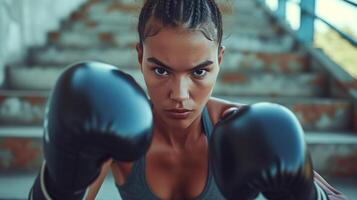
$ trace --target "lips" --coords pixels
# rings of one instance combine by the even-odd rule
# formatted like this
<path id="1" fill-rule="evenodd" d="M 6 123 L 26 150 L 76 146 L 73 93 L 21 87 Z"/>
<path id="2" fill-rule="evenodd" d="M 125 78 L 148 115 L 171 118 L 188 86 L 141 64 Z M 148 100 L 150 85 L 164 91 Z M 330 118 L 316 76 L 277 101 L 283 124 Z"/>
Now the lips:
<path id="1" fill-rule="evenodd" d="M 183 113 L 192 111 L 193 110 L 185 109 L 167 109 L 166 111 L 170 112 L 179 113 Z"/>
<path id="2" fill-rule="evenodd" d="M 184 119 L 188 118 L 193 111 L 194 110 L 184 109 L 166 109 L 165 112 L 169 118 L 178 119 Z"/>

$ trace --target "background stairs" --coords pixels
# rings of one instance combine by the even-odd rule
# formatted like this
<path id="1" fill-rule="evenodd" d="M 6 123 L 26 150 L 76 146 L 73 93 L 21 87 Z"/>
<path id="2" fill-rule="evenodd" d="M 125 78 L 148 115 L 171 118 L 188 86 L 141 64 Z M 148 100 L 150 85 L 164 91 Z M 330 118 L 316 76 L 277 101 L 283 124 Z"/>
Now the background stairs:
<path id="1" fill-rule="evenodd" d="M 251 0 L 237 0 L 235 4 L 222 0 L 220 5 L 224 15 L 224 38 L 223 43 L 226 47 L 226 52 L 223 60 L 221 72 L 214 92 L 215 96 L 238 102 L 251 103 L 266 101 L 275 102 L 286 106 L 296 114 L 306 131 L 306 140 L 311 151 L 315 169 L 321 174 L 338 177 L 357 177 L 357 116 L 356 100 L 351 97 L 341 88 L 333 87 L 334 76 L 326 72 L 323 66 L 316 64 L 313 55 L 309 54 L 296 40 L 261 7 Z M 0 90 L 0 171 L 6 173 L 13 171 L 33 171 L 38 169 L 42 160 L 41 144 L 42 126 L 45 105 L 49 92 L 62 70 L 71 63 L 83 60 L 95 60 L 113 64 L 132 75 L 144 87 L 143 78 L 138 66 L 135 45 L 138 40 L 136 29 L 137 19 L 142 1 L 116 0 L 90 0 L 66 20 L 62 22 L 62 28 L 48 34 L 47 45 L 30 49 L 26 60 L 21 63 L 11 64 L 6 70 L 6 86 Z"/>

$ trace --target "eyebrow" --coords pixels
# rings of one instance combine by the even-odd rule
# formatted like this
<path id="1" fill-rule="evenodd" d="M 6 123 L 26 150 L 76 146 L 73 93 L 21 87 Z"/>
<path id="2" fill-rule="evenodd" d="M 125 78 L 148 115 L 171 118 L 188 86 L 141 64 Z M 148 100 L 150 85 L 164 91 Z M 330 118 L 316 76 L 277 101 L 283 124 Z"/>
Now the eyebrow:
<path id="1" fill-rule="evenodd" d="M 162 62 L 158 60 L 158 59 L 154 57 L 151 57 L 147 59 L 147 61 L 158 65 L 167 69 L 171 71 L 175 71 L 174 70 Z M 209 65 L 213 64 L 213 61 L 212 61 L 207 60 L 199 64 L 191 69 L 189 70 L 192 71 L 197 70 L 205 67 Z"/>

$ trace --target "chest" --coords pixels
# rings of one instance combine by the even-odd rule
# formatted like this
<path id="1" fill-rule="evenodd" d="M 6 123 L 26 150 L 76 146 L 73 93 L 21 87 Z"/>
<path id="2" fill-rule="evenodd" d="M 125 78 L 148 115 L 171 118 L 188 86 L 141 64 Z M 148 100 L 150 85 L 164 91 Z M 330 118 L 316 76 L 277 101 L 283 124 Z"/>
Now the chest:
<path id="1" fill-rule="evenodd" d="M 145 175 L 148 186 L 155 195 L 161 199 L 195 199 L 203 192 L 208 178 L 208 145 L 202 145 L 190 151 L 177 153 L 178 152 L 162 151 L 159 153 L 148 153 L 145 162 Z"/>

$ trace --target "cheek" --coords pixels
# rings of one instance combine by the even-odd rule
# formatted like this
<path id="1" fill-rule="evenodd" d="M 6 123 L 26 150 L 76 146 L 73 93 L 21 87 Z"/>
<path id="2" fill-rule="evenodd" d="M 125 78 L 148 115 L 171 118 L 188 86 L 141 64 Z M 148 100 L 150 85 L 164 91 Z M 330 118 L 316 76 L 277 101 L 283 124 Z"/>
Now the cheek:
<path id="1" fill-rule="evenodd" d="M 197 81 L 195 84 L 195 89 L 192 94 L 193 98 L 200 99 L 208 99 L 211 94 L 213 89 L 216 82 L 217 77 L 217 73 L 211 73 L 211 74 L 207 76 L 204 80 Z"/>
<path id="2" fill-rule="evenodd" d="M 166 97 L 164 93 L 165 93 L 167 85 L 164 81 L 165 80 L 159 80 L 151 71 L 144 67 L 143 70 L 143 74 L 144 78 L 147 88 L 148 94 L 152 100 L 156 100 L 155 101 L 163 98 Z"/>

